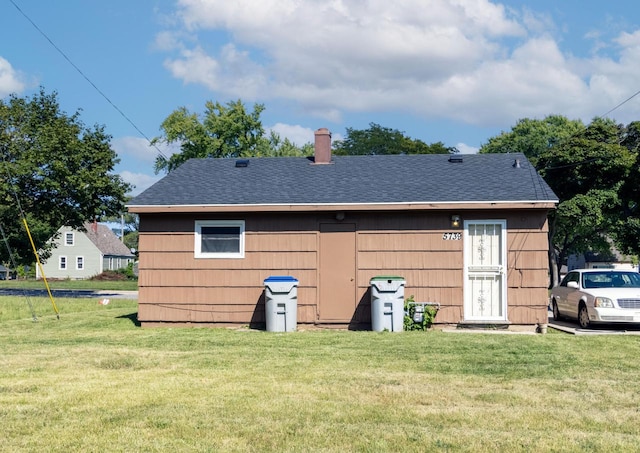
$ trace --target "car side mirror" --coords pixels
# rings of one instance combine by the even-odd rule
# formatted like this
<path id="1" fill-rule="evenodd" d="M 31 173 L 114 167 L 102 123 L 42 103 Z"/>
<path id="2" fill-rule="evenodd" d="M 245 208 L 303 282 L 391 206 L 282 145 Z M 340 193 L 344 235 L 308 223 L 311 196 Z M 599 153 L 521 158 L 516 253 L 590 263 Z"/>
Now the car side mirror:
<path id="1" fill-rule="evenodd" d="M 574 281 L 571 281 L 567 283 L 567 287 L 575 289 L 578 289 L 579 287 L 578 283 Z"/>

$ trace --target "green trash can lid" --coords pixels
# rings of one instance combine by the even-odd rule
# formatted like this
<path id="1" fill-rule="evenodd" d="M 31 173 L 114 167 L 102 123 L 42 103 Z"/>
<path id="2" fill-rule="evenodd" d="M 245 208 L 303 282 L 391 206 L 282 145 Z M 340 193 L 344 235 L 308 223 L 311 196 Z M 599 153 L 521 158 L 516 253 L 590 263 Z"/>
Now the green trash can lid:
<path id="1" fill-rule="evenodd" d="M 376 276 L 371 279 L 371 281 L 393 281 L 404 280 L 404 278 L 399 276 Z"/>

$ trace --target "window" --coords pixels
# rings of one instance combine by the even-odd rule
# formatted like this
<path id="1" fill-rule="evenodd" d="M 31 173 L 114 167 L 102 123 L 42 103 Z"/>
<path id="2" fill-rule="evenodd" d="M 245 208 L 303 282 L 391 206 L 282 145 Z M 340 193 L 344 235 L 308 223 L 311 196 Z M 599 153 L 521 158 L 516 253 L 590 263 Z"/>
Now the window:
<path id="1" fill-rule="evenodd" d="M 227 221 L 196 221 L 195 226 L 195 258 L 244 258 L 244 231 L 245 225 L 244 221 L 234 220 Z"/>
<path id="2" fill-rule="evenodd" d="M 66 232 L 65 234 L 65 238 L 64 245 L 67 246 L 73 246 L 74 244 L 74 233 L 72 232 Z"/>
<path id="3" fill-rule="evenodd" d="M 76 259 L 76 269 L 79 270 L 83 270 L 84 268 L 84 260 L 83 256 L 77 256 Z"/>
<path id="4" fill-rule="evenodd" d="M 578 272 L 571 272 L 565 276 L 560 285 L 561 286 L 566 287 L 568 282 L 572 281 L 578 283 L 580 275 Z"/>
<path id="5" fill-rule="evenodd" d="M 65 256 L 60 256 L 59 259 L 59 270 L 66 270 L 67 268 L 67 257 Z"/>

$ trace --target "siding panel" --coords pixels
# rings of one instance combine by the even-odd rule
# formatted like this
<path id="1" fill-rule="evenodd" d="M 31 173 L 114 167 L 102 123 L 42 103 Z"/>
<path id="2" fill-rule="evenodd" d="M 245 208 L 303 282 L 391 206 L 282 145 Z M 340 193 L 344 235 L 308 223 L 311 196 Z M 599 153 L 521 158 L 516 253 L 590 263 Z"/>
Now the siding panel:
<path id="1" fill-rule="evenodd" d="M 410 232 L 400 230 L 392 232 L 381 232 L 377 233 L 371 232 L 360 233 L 358 237 L 358 246 L 360 251 L 372 251 L 409 252 L 419 250 L 435 252 L 439 251 L 462 250 L 462 241 L 443 240 L 443 233 L 446 231 Z"/>
<path id="2" fill-rule="evenodd" d="M 205 304 L 216 305 L 220 304 L 245 305 L 254 305 L 258 303 L 264 302 L 263 288 L 233 288 L 229 287 L 209 288 L 198 287 L 192 288 L 168 287 L 166 288 L 148 288 L 139 299 L 139 303 L 144 304 L 174 304 L 178 305 L 199 304 Z M 298 306 L 313 305 L 317 303 L 315 288 L 303 288 L 298 288 Z"/>
<path id="3" fill-rule="evenodd" d="M 358 262 L 360 269 L 454 269 L 458 271 L 462 268 L 463 262 L 463 257 L 461 251 L 450 252 L 436 251 L 421 250 L 417 251 L 402 252 L 384 251 L 372 251 L 360 252 L 358 255 Z"/>
<path id="4" fill-rule="evenodd" d="M 322 281 L 318 271 L 320 234 L 319 224 L 335 223 L 335 213 L 320 212 L 316 213 L 292 213 L 208 215 L 168 215 L 142 214 L 140 241 L 140 320 L 151 325 L 164 320 L 186 323 L 257 323 L 264 321 L 264 303 L 263 280 L 270 275 L 290 275 L 299 279 L 298 296 L 298 319 L 301 324 L 317 322 L 319 285 Z M 451 212 L 347 212 L 348 221 L 356 225 L 356 263 L 357 307 L 353 318 L 365 324 L 370 321 L 370 278 L 379 275 L 399 275 L 407 280 L 405 294 L 423 302 L 440 302 L 441 308 L 435 322 L 452 325 L 463 319 L 464 280 L 463 269 L 463 240 L 444 240 L 443 233 L 464 232 L 449 228 Z M 545 212 L 536 210 L 513 212 L 496 210 L 459 212 L 463 219 L 507 219 L 507 297 L 509 321 L 516 324 L 534 324 L 546 311 L 547 259 L 547 225 Z M 194 259 L 194 220 L 219 219 L 245 219 L 245 257 L 241 259 Z"/>
<path id="5" fill-rule="evenodd" d="M 317 264 L 317 255 L 315 251 L 289 252 L 270 252 L 266 253 L 254 251 L 245 253 L 244 259 L 228 259 L 194 258 L 193 250 L 185 252 L 171 252 L 167 253 L 155 252 L 150 252 L 140 257 L 140 267 L 144 269 L 172 269 L 176 270 L 215 269 L 237 270 L 244 269 L 286 270 L 291 269 L 315 269 Z"/>
<path id="6" fill-rule="evenodd" d="M 233 287 L 256 287 L 263 288 L 265 279 L 272 275 L 272 271 L 251 269 L 229 271 L 225 269 L 211 270 L 191 270 L 187 271 L 165 270 L 156 269 L 152 272 L 145 272 L 140 275 L 139 285 L 143 287 L 200 287 L 204 288 Z M 300 286 L 316 286 L 316 270 L 302 270 L 298 269 L 290 273 L 298 279 Z"/>

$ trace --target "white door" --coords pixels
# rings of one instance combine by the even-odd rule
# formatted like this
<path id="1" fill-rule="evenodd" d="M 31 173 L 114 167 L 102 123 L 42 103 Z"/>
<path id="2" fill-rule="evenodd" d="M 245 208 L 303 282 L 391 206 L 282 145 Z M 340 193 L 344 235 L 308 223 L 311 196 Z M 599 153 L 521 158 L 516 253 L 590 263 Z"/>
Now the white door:
<path id="1" fill-rule="evenodd" d="M 506 220 L 476 220 L 478 221 L 464 221 L 465 232 L 464 239 L 464 277 L 465 281 L 464 292 L 464 320 L 480 322 L 501 321 L 507 321 L 506 284 Z"/>

